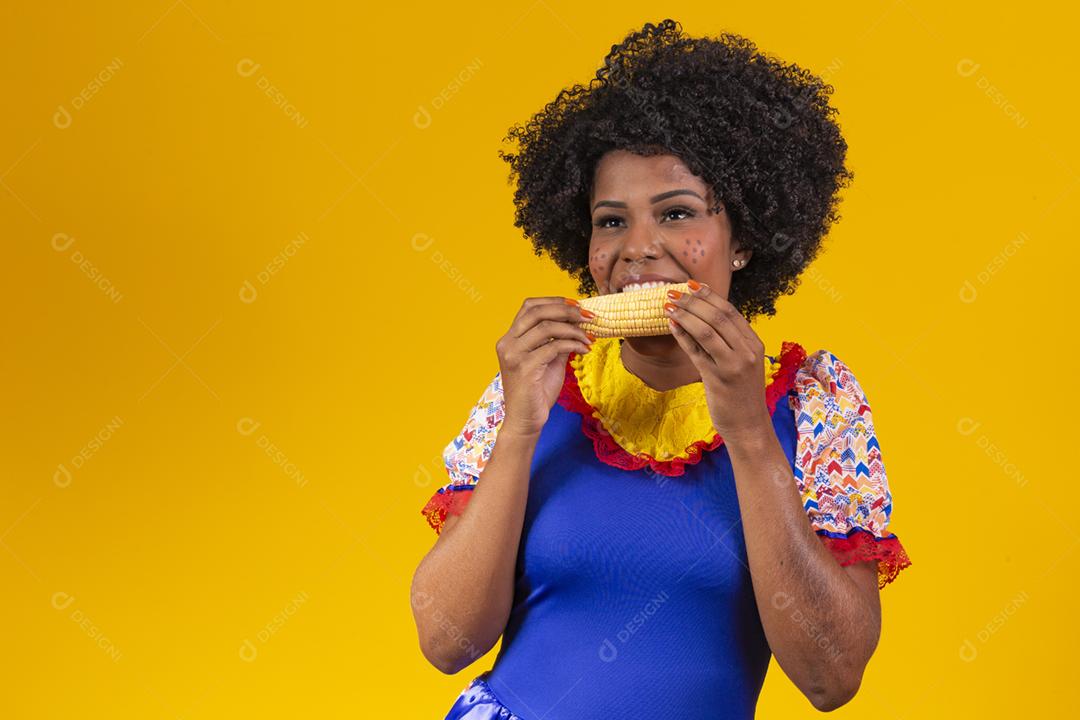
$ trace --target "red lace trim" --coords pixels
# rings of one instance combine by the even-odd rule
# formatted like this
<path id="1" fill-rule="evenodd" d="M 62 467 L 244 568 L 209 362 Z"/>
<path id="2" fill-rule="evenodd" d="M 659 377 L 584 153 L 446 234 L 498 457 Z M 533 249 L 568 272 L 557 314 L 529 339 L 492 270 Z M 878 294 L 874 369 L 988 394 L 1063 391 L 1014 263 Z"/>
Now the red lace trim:
<path id="1" fill-rule="evenodd" d="M 899 539 L 895 535 L 881 539 L 866 531 L 860 529 L 845 537 L 837 538 L 819 533 L 819 537 L 843 567 L 858 562 L 877 560 L 878 588 L 883 588 L 897 577 L 900 571 L 912 564 Z"/>
<path id="2" fill-rule="evenodd" d="M 440 535 L 448 514 L 460 515 L 473 495 L 473 490 L 447 490 L 434 493 L 421 511 L 426 518 L 429 525 Z"/>
<path id="3" fill-rule="evenodd" d="M 652 471 L 667 476 L 678 476 L 684 474 L 686 465 L 698 464 L 704 452 L 718 448 L 724 442 L 718 432 L 710 441 L 696 441 L 685 450 L 687 458 L 678 457 L 668 461 L 660 461 L 645 453 L 633 455 L 619 445 L 593 414 L 595 410 L 583 397 L 571 362 L 578 354 L 571 353 L 565 367 L 565 380 L 558 399 L 560 405 L 582 416 L 582 430 L 593 442 L 596 455 L 604 463 L 626 470 L 637 470 L 648 466 Z M 766 403 L 771 416 L 779 399 L 789 391 L 793 384 L 796 372 L 806 358 L 805 348 L 794 342 L 784 341 L 779 359 L 780 365 L 766 388 Z"/>

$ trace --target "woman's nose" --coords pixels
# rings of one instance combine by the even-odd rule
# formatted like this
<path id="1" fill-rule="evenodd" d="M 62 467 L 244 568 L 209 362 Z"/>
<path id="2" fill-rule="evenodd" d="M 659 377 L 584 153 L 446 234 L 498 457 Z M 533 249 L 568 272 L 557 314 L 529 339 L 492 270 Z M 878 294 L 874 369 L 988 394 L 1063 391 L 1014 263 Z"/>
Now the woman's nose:
<path id="1" fill-rule="evenodd" d="M 663 244 L 661 236 L 654 228 L 642 223 L 636 223 L 625 233 L 621 253 L 623 258 L 631 260 L 637 260 L 643 257 L 656 257 L 662 252 Z"/>

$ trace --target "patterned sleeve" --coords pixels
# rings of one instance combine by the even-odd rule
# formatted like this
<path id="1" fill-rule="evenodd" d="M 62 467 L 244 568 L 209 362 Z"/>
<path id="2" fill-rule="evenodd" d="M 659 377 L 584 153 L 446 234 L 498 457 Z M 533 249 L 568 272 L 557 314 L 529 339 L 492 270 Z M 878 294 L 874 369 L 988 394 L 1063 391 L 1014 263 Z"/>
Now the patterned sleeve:
<path id="1" fill-rule="evenodd" d="M 503 392 L 500 372 L 496 374 L 472 409 L 463 428 L 443 451 L 443 459 L 449 480 L 432 495 L 421 511 L 435 532 L 439 534 L 448 514 L 461 514 L 468 502 L 493 449 L 496 435 L 504 416 Z"/>
<path id="2" fill-rule="evenodd" d="M 863 561 L 876 561 L 880 589 L 912 563 L 897 536 L 887 531 L 892 507 L 892 500 L 868 401 L 850 368 L 829 351 L 823 349 L 808 356 L 796 373 L 793 401 L 798 435 L 796 449 L 795 475 L 806 512 L 814 530 L 842 566 Z"/>

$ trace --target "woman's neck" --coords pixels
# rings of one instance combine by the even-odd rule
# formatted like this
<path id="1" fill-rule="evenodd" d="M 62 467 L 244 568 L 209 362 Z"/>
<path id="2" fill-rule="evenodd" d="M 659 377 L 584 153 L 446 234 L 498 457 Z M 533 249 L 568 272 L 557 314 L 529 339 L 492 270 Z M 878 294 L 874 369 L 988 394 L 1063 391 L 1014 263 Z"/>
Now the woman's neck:
<path id="1" fill-rule="evenodd" d="M 659 392 L 666 391 L 701 380 L 700 373 L 672 335 L 628 338 L 622 339 L 620 351 L 621 360 L 626 370 L 637 377 L 649 387 Z"/>

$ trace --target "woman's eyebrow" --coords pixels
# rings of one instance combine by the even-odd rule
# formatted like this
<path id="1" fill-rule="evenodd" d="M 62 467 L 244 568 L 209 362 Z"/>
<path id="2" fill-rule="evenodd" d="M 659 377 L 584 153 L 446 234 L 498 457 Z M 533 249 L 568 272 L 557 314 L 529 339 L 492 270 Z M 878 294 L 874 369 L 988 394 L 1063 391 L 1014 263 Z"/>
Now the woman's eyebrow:
<path id="1" fill-rule="evenodd" d="M 704 202 L 704 199 L 697 193 L 690 189 L 676 189 L 659 194 L 650 198 L 650 202 L 654 204 L 668 198 L 683 194 L 691 195 Z M 626 208 L 627 204 L 623 202 L 611 200 L 600 200 L 593 207 L 593 211 L 602 206 L 621 208 Z"/>

